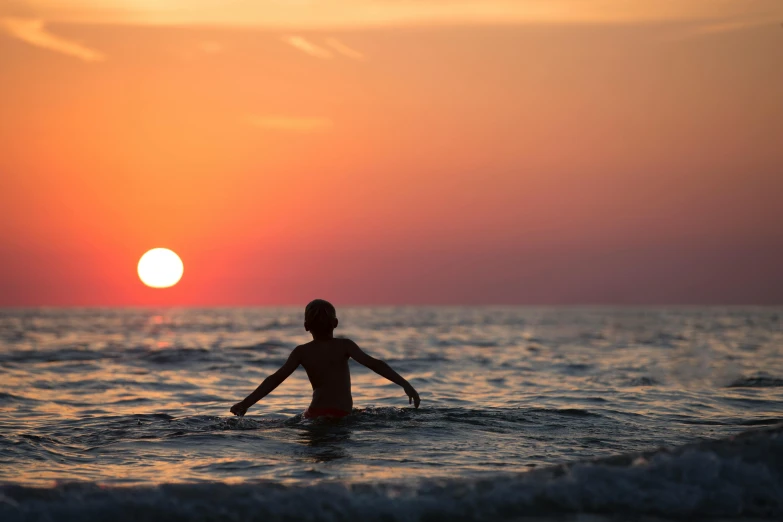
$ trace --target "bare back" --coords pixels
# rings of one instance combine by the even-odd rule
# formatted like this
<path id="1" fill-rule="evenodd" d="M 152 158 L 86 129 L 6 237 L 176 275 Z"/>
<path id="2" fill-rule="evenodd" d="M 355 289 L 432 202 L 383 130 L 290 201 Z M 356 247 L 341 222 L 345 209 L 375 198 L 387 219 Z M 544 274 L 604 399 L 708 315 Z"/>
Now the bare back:
<path id="1" fill-rule="evenodd" d="M 314 333 L 315 339 L 309 343 L 296 347 L 281 368 L 267 378 L 246 398 L 232 406 L 231 412 L 237 415 L 244 415 L 248 408 L 270 393 L 286 379 L 301 365 L 305 368 L 313 390 L 310 409 L 337 409 L 351 414 L 353 403 L 351 393 L 351 383 L 348 359 L 352 358 L 362 365 L 403 388 L 411 404 L 418 408 L 420 401 L 419 395 L 411 385 L 383 361 L 370 356 L 363 351 L 352 340 L 330 337 L 318 339 Z"/>
<path id="2" fill-rule="evenodd" d="M 349 412 L 352 410 L 351 382 L 348 361 L 350 357 L 351 347 L 355 345 L 350 340 L 333 338 L 333 339 L 314 340 L 297 348 L 299 363 L 305 368 L 313 390 L 311 408 L 334 408 Z"/>

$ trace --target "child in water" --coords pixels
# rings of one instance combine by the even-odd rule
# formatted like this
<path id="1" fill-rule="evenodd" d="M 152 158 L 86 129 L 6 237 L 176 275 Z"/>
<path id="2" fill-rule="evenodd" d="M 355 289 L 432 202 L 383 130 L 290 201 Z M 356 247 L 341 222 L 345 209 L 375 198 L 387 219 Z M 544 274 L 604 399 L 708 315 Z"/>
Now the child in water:
<path id="1" fill-rule="evenodd" d="M 305 369 L 313 389 L 313 397 L 310 405 L 304 413 L 304 418 L 327 417 L 343 417 L 349 415 L 352 409 L 351 383 L 348 362 L 350 357 L 392 382 L 401 386 L 415 407 L 419 408 L 420 400 L 417 391 L 385 362 L 367 355 L 357 344 L 348 339 L 334 338 L 333 331 L 338 325 L 335 307 L 325 300 L 317 299 L 306 305 L 304 328 L 312 334 L 313 341 L 296 347 L 282 367 L 264 380 L 259 387 L 243 400 L 231 407 L 230 412 L 242 417 L 251 406 L 270 393 L 298 368 L 300 363 Z"/>

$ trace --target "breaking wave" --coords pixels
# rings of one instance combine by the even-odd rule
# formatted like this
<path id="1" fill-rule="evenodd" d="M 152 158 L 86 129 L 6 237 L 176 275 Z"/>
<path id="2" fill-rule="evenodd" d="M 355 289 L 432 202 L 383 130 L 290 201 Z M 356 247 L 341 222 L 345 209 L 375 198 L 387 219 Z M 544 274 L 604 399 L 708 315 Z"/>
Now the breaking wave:
<path id="1" fill-rule="evenodd" d="M 426 521 L 430 520 L 491 521 L 516 520 L 523 516 L 544 517 L 583 513 L 674 518 L 747 517 L 780 519 L 783 515 L 783 425 L 752 431 L 723 440 L 699 442 L 674 449 L 620 456 L 542 469 L 521 474 L 496 476 L 479 480 L 462 479 L 372 483 L 325 483 L 309 486 L 288 486 L 266 482 L 231 485 L 220 483 L 174 484 L 144 487 L 122 487 L 85 483 L 60 484 L 49 489 L 7 485 L 0 487 L 0 519 L 9 522 L 28 520 L 110 520 L 117 522 L 137 520 L 264 521 L 302 520 L 313 521 L 359 520 L 374 521 Z"/>

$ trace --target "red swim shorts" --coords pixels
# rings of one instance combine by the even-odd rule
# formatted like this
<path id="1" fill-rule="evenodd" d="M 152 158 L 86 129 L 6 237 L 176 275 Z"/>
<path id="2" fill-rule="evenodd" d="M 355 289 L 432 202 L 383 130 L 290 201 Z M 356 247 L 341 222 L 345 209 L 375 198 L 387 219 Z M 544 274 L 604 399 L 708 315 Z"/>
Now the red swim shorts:
<path id="1" fill-rule="evenodd" d="M 321 417 L 328 417 L 341 418 L 346 416 L 351 413 L 340 409 L 334 408 L 307 408 L 302 416 L 307 419 L 311 419 Z"/>

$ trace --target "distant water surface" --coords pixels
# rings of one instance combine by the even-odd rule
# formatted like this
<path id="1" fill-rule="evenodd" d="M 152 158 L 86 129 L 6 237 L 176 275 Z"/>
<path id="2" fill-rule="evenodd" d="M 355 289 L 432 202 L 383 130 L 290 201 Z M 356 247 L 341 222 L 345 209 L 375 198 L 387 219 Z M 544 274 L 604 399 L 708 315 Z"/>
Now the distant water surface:
<path id="1" fill-rule="evenodd" d="M 355 413 L 339 423 L 302 420 L 312 390 L 302 368 L 240 420 L 227 411 L 284 362 L 293 347 L 308 340 L 300 309 L 57 309 L 0 311 L 0 484 L 0 518 L 11 520 L 101 516 L 122 520 L 130 505 L 165 518 L 246 519 L 251 512 L 270 520 L 309 515 L 311 520 L 423 520 L 441 515 L 464 520 L 510 520 L 521 516 L 619 512 L 659 516 L 783 516 L 783 448 L 776 428 L 753 436 L 755 453 L 730 440 L 721 452 L 699 443 L 778 423 L 783 417 L 783 308 L 724 309 L 492 308 L 433 307 L 429 308 L 340 308 L 338 336 L 350 337 L 372 355 L 386 360 L 421 392 L 421 409 L 412 410 L 400 388 L 352 362 Z M 677 446 L 696 442 L 695 451 L 593 465 L 587 461 Z M 656 487 L 683 498 L 649 500 Z M 209 511 L 229 498 L 236 511 Z M 330 504 L 313 512 L 311 502 Z M 86 498 L 103 499 L 90 509 Z"/>

